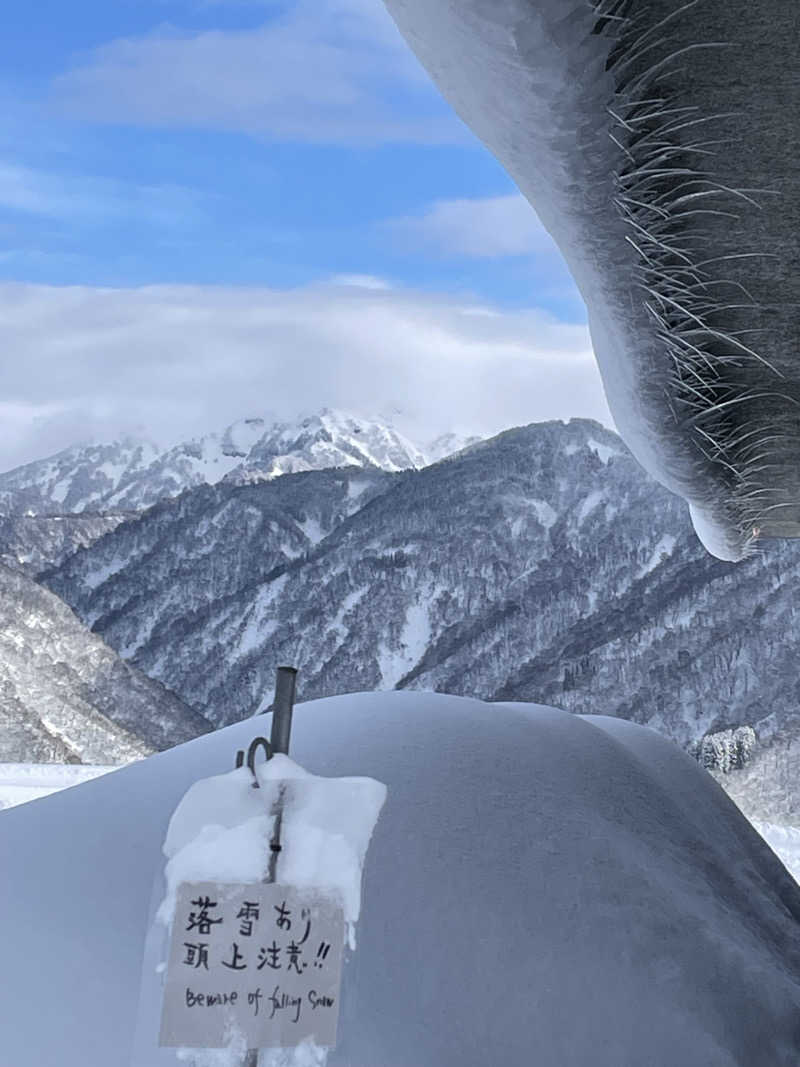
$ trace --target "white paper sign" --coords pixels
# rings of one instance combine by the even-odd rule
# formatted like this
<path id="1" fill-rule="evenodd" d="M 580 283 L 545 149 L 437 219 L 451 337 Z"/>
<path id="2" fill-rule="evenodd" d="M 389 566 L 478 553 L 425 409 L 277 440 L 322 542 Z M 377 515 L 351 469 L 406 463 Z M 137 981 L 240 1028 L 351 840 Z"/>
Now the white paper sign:
<path id="1" fill-rule="evenodd" d="M 165 987 L 159 1045 L 169 1047 L 224 1048 L 234 1036 L 245 1035 L 248 1048 L 294 1047 L 309 1037 L 320 1047 L 335 1045 L 345 924 L 340 900 L 318 891 L 268 884 L 185 883 L 179 888 Z"/>

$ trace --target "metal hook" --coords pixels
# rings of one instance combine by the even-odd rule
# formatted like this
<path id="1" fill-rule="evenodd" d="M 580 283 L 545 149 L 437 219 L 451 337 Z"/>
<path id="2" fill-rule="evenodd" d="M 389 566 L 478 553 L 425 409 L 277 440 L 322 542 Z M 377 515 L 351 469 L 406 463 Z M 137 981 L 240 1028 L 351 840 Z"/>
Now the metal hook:
<path id="1" fill-rule="evenodd" d="M 258 783 L 255 772 L 255 759 L 259 748 L 263 748 L 266 761 L 272 758 L 272 751 L 270 743 L 266 738 L 259 736 L 252 741 L 247 751 L 246 758 L 244 750 L 238 750 L 236 757 L 236 768 L 239 769 L 244 765 L 245 760 L 254 780 L 253 784 L 257 789 Z"/>

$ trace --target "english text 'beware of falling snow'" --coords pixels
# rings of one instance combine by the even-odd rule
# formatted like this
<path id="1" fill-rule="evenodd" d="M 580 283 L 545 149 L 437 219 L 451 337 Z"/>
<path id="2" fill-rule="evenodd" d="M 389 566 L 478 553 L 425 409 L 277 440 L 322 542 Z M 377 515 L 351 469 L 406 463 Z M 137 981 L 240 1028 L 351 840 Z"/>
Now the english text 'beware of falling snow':
<path id="1" fill-rule="evenodd" d="M 318 1046 L 334 1046 L 336 1039 L 345 919 L 338 897 L 274 884 L 249 885 L 202 882 L 182 884 L 178 893 L 163 1002 L 160 1042 L 161 1047 L 223 1048 L 233 1039 L 244 1035 L 250 1048 L 282 1047 L 292 1048 L 309 1038 Z"/>

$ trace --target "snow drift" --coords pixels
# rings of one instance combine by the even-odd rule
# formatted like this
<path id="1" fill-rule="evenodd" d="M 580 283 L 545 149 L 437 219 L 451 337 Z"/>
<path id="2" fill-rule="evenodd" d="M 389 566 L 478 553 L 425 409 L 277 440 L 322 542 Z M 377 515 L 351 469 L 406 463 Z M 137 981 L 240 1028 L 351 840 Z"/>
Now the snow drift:
<path id="1" fill-rule="evenodd" d="M 575 716 L 541 706 L 486 703 L 441 695 L 397 692 L 329 698 L 296 707 L 292 755 L 312 773 L 333 776 L 369 775 L 388 785 L 388 797 L 366 860 L 357 950 L 345 963 L 338 1045 L 328 1067 L 482 1067 L 496 1063 L 535 1067 L 791 1067 L 800 1050 L 800 888 L 715 782 L 682 752 L 650 730 L 617 720 Z M 164 894 L 161 848 L 171 813 L 192 781 L 231 770 L 235 753 L 267 725 L 256 718 L 227 728 L 55 796 L 0 813 L 4 876 L 0 890 L 0 926 L 5 974 L 0 1023 L 4 1061 L 17 1067 L 101 1067 L 130 1063 L 146 931 Z"/>

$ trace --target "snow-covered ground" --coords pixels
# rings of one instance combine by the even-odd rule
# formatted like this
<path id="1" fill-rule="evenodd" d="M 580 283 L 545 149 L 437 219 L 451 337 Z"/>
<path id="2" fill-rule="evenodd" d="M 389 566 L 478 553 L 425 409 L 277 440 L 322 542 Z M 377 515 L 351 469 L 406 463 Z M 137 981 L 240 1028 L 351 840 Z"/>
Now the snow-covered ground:
<path id="1" fill-rule="evenodd" d="M 575 715 L 529 704 L 494 704 L 430 693 L 390 692 L 343 696 L 297 705 L 294 718 L 292 757 L 312 773 L 329 777 L 368 776 L 386 784 L 389 792 L 367 854 L 356 952 L 345 958 L 338 1043 L 328 1067 L 480 1067 L 499 1062 L 520 1067 L 676 1067 L 796 1067 L 800 1002 L 800 888 L 717 784 L 692 759 L 652 731 L 620 720 Z M 143 948 L 165 894 L 162 848 L 171 814 L 193 781 L 231 771 L 237 751 L 270 725 L 250 719 L 0 816 L 0 855 L 17 857 L 0 878 L 0 938 L 6 975 L 0 1013 L 4 1060 L 16 1067 L 129 1065 L 138 1021 Z"/>
<path id="2" fill-rule="evenodd" d="M 116 769 L 114 766 L 93 766 L 81 764 L 50 764 L 0 763 L 0 809 L 11 807 L 50 795 L 64 789 L 93 779 Z"/>
<path id="3" fill-rule="evenodd" d="M 793 877 L 800 883 L 800 828 L 761 822 L 753 820 L 753 824 L 772 849 L 780 858 Z"/>
<path id="4" fill-rule="evenodd" d="M 44 797 L 118 769 L 114 766 L 97 766 L 66 764 L 44 764 L 0 763 L 0 809 L 11 807 Z M 800 829 L 792 826 L 780 825 L 752 820 L 752 824 L 770 847 L 779 857 L 793 877 L 800 883 Z"/>

